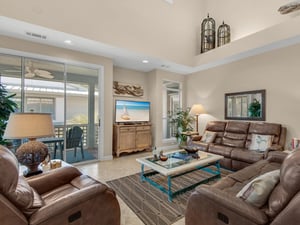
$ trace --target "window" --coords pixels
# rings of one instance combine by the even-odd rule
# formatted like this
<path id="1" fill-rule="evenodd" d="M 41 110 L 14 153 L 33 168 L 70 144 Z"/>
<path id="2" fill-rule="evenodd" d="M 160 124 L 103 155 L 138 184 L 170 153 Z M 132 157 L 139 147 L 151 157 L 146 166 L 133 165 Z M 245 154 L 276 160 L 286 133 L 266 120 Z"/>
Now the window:
<path id="1" fill-rule="evenodd" d="M 174 125 L 169 123 L 168 115 L 173 112 L 182 107 L 181 95 L 181 83 L 177 82 L 169 81 L 164 80 L 166 81 L 163 81 L 163 107 L 162 105 L 163 111 L 163 116 L 162 120 L 163 124 L 163 139 L 166 140 L 170 139 L 174 139 L 176 131 Z"/>
<path id="2" fill-rule="evenodd" d="M 55 117 L 55 99 L 53 98 L 47 98 L 31 97 L 27 97 L 26 99 L 26 103 L 25 105 L 26 107 L 25 111 L 31 112 L 50 113 L 51 113 L 53 117 Z M 56 118 L 52 118 L 54 119 Z"/>

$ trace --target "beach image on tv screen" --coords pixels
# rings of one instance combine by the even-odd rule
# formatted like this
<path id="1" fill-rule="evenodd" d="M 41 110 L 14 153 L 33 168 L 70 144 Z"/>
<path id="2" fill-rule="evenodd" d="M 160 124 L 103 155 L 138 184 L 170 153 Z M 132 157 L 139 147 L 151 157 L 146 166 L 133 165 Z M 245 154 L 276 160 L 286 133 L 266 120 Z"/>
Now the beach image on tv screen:
<path id="1" fill-rule="evenodd" d="M 150 102 L 139 101 L 135 101 L 117 100 L 116 103 L 116 122 L 142 122 L 149 121 Z"/>

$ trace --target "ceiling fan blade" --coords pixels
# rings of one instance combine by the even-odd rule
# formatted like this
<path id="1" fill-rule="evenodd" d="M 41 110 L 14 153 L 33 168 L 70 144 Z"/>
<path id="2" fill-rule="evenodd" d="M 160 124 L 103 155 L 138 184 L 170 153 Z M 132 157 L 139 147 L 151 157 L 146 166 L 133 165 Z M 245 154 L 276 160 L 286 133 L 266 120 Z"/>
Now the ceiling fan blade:
<path id="1" fill-rule="evenodd" d="M 36 69 L 34 72 L 37 76 L 49 79 L 53 79 L 54 77 L 49 71 Z"/>
<path id="2" fill-rule="evenodd" d="M 25 78 L 32 78 L 36 75 L 34 73 L 30 72 L 29 72 L 25 74 Z"/>

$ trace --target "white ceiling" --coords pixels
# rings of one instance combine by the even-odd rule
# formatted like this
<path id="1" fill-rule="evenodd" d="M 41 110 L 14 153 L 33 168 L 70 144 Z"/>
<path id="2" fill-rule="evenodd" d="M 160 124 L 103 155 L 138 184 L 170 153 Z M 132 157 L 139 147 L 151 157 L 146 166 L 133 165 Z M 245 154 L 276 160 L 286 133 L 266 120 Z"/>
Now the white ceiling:
<path id="1" fill-rule="evenodd" d="M 0 35 L 12 37 L 39 43 L 73 50 L 106 57 L 111 58 L 115 66 L 147 72 L 155 69 L 159 69 L 182 74 L 188 74 L 207 69 L 255 55 L 275 49 L 298 43 L 300 42 L 300 35 L 294 36 L 286 39 L 263 44 L 264 45 L 248 50 L 243 50 L 234 54 L 224 56 L 221 59 L 213 60 L 193 66 L 189 66 L 176 63 L 158 58 L 150 57 L 146 55 L 125 49 L 119 48 L 84 38 L 65 33 L 17 20 L 2 16 L 0 16 Z M 39 35 L 43 38 L 26 35 L 28 32 Z M 72 44 L 66 44 L 64 40 L 71 40 Z M 141 62 L 146 59 L 150 62 L 146 64 Z M 213 54 L 218 55 L 219 51 L 215 51 Z M 205 57 L 205 54 L 194 57 Z"/>
<path id="2" fill-rule="evenodd" d="M 73 50 L 87 53 L 111 58 L 115 66 L 116 66 L 147 72 L 156 69 L 161 69 L 184 74 L 189 73 L 192 69 L 192 67 L 181 65 L 168 61 L 157 58 L 149 57 L 149 56 L 124 49 L 112 46 L 98 42 L 70 34 L 50 29 L 40 26 L 9 18 L 8 17 L 0 16 L 0 35 L 2 35 L 17 38 L 39 43 Z M 33 33 L 41 36 L 43 38 L 26 35 L 26 33 Z M 66 44 L 64 40 L 71 40 L 72 44 Z M 146 64 L 141 62 L 146 59 L 150 62 Z"/>

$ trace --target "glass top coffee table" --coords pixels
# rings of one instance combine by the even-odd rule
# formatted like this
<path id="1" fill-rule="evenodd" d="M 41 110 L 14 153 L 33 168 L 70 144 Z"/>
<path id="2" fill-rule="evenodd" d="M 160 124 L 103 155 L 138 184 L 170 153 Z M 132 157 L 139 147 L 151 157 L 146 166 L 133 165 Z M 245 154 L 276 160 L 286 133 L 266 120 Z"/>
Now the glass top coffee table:
<path id="1" fill-rule="evenodd" d="M 218 155 L 210 153 L 199 151 L 197 153 L 189 154 L 185 150 L 181 149 L 182 150 L 177 150 L 164 154 L 169 158 L 165 161 L 158 159 L 156 159 L 152 156 L 138 158 L 135 160 L 141 164 L 141 180 L 149 182 L 152 185 L 168 195 L 169 201 L 172 201 L 172 198 L 177 195 L 193 188 L 198 185 L 202 183 L 206 183 L 211 180 L 220 177 L 220 167 L 219 160 L 223 158 L 223 156 Z M 172 179 L 177 178 L 175 177 L 183 176 L 188 173 L 195 171 L 196 170 L 203 170 L 206 172 L 212 174 L 208 178 L 198 181 L 179 190 L 172 191 Z M 152 176 L 159 173 L 167 177 L 167 188 L 152 179 Z M 145 172 L 145 166 L 151 168 L 150 172 Z M 211 169 L 211 165 L 215 167 L 215 170 Z"/>

